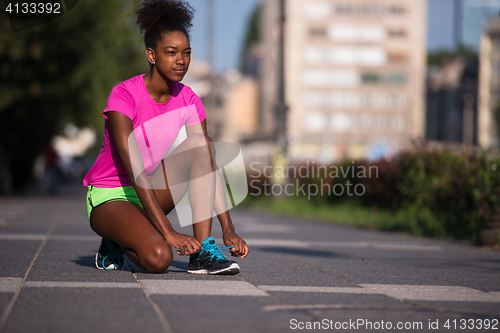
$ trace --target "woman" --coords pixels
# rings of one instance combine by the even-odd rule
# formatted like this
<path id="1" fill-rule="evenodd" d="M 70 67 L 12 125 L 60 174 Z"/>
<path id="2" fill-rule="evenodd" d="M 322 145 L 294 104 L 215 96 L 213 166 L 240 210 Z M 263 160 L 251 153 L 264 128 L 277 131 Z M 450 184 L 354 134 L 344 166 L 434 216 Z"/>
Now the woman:
<path id="1" fill-rule="evenodd" d="M 188 87 L 180 83 L 189 68 L 191 50 L 188 34 L 193 16 L 192 7 L 180 0 L 145 0 L 138 12 L 138 24 L 145 35 L 146 56 L 150 64 L 150 72 L 129 79 L 115 86 L 110 95 L 103 113 L 105 120 L 104 143 L 95 163 L 84 178 L 84 185 L 88 186 L 87 203 L 89 221 L 93 230 L 103 238 L 99 251 L 96 255 L 96 266 L 100 269 L 121 269 L 123 252 L 135 265 L 148 272 L 161 273 L 167 269 L 173 258 L 172 247 L 177 248 L 178 255 L 190 255 L 188 272 L 200 274 L 237 274 L 240 268 L 236 262 L 227 259 L 211 236 L 212 214 L 215 209 L 222 228 L 225 247 L 233 256 L 245 258 L 249 250 L 244 240 L 236 234 L 226 206 L 223 182 L 215 164 L 215 153 L 206 129 L 205 111 L 199 97 Z M 187 189 L 193 215 L 193 236 L 176 233 L 166 216 L 185 194 Z M 186 125 L 187 139 L 165 157 L 183 125 Z"/>

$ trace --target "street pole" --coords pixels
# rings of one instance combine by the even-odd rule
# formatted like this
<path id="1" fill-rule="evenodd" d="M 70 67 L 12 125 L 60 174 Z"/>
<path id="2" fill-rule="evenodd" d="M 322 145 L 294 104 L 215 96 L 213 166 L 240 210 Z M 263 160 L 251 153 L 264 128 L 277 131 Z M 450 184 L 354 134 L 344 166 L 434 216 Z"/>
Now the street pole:
<path id="1" fill-rule="evenodd" d="M 206 0 L 206 29 L 205 33 L 206 51 L 206 57 L 210 67 L 210 91 L 209 95 L 208 100 L 207 110 L 213 118 L 213 125 L 217 133 L 211 133 L 212 135 L 219 134 L 219 118 L 216 113 L 215 92 L 215 54 L 214 56 L 215 30 L 214 26 L 215 24 L 215 0 Z"/>
<path id="2" fill-rule="evenodd" d="M 278 43 L 279 47 L 278 56 L 278 81 L 277 102 L 275 106 L 275 111 L 277 130 L 275 134 L 275 141 L 281 152 L 285 156 L 287 156 L 288 150 L 287 127 L 287 117 L 288 107 L 285 100 L 285 74 L 284 72 L 285 68 L 284 64 L 285 60 L 284 50 L 285 18 L 285 0 L 279 0 L 279 39 Z"/>
<path id="3" fill-rule="evenodd" d="M 288 107 L 285 100 L 285 53 L 284 49 L 285 45 L 284 41 L 285 39 L 285 0 L 279 0 L 279 28 L 278 51 L 278 69 L 277 78 L 278 82 L 276 103 L 274 107 L 274 111 L 276 122 L 276 130 L 274 139 L 275 143 L 275 148 L 272 155 L 272 163 L 274 168 L 281 168 L 285 169 L 289 161 L 288 156 L 287 120 Z M 283 184 L 288 182 L 288 178 L 278 177 L 273 177 L 272 183 Z"/>

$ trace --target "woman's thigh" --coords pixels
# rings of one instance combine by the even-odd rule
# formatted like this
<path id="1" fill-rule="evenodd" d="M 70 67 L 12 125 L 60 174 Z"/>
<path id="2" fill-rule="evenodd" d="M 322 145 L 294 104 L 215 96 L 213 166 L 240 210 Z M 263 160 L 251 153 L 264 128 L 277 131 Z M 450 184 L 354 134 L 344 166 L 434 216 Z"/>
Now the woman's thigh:
<path id="1" fill-rule="evenodd" d="M 113 201 L 99 205 L 92 210 L 91 221 L 91 227 L 100 236 L 116 242 L 123 247 L 135 253 L 139 260 L 150 260 L 153 252 L 155 256 L 159 254 L 165 258 L 157 258 L 157 259 L 168 260 L 172 258 L 172 253 L 171 249 L 159 232 L 151 223 L 144 209 L 132 203 L 125 201 Z"/>

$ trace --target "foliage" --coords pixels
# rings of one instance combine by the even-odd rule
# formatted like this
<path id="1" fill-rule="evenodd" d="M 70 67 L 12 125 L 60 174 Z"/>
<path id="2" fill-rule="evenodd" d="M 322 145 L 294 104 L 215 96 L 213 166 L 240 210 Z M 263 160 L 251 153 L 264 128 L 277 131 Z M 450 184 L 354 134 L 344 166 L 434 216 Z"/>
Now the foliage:
<path id="1" fill-rule="evenodd" d="M 259 42 L 261 37 L 260 34 L 261 12 L 262 5 L 258 5 L 254 10 L 251 15 L 249 20 L 247 29 L 244 41 L 242 47 L 240 58 L 240 69 L 244 72 L 248 72 L 250 64 L 249 63 L 249 53 L 252 47 Z"/>
<path id="2" fill-rule="evenodd" d="M 310 173 L 314 177 L 291 179 L 302 184 L 330 185 L 339 184 L 345 187 L 348 182 L 353 186 L 360 183 L 365 190 L 362 196 L 349 195 L 344 191 L 343 195 L 328 194 L 312 196 L 296 196 L 292 198 L 285 198 L 269 206 L 279 206 L 269 209 L 281 211 L 288 205 L 289 213 L 297 210 L 297 215 L 326 219 L 389 230 L 404 231 L 419 235 L 459 239 L 475 242 L 480 231 L 485 228 L 495 209 L 500 203 L 500 158 L 481 151 L 453 151 L 449 149 L 437 150 L 422 146 L 417 146 L 402 152 L 392 160 L 364 161 L 346 161 L 337 166 L 329 166 L 329 170 L 335 167 L 345 172 L 339 172 L 336 177 L 318 177 L 317 173 L 313 174 L 313 167 L 309 163 Z M 371 177 L 359 177 L 358 170 L 370 167 L 377 167 L 377 173 L 373 172 Z M 349 168 L 354 167 L 355 173 L 345 171 Z"/>
<path id="3" fill-rule="evenodd" d="M 461 239 L 476 241 L 479 231 L 485 227 L 500 199 L 500 175 L 496 168 L 500 161 L 499 157 L 491 157 L 485 152 L 453 152 L 449 150 L 437 151 L 427 150 L 422 148 L 415 151 L 402 154 L 397 161 L 401 176 L 398 182 L 398 191 L 400 195 L 399 205 L 403 208 L 420 212 L 427 210 L 440 218 L 432 223 L 425 219 L 412 221 L 417 225 L 421 225 L 422 233 L 426 234 L 439 232 L 442 236 L 450 236 Z"/>
<path id="4" fill-rule="evenodd" d="M 0 114 L 3 119 L 0 123 L 1 139 L 0 144 L 9 159 L 15 188 L 31 181 L 34 160 L 36 156 L 65 123 L 72 122 L 79 126 L 88 125 L 101 128 L 103 123 L 100 115 L 112 87 L 123 80 L 147 70 L 147 63 L 144 59 L 141 43 L 142 39 L 135 25 L 135 10 L 139 0 L 128 1 L 110 0 L 104 1 L 89 0 L 81 2 L 73 9 L 64 15 L 46 24 L 13 34 L 4 11 L 0 23 Z"/>
<path id="5" fill-rule="evenodd" d="M 441 67 L 442 65 L 456 57 L 461 57 L 468 62 L 477 61 L 479 55 L 474 50 L 460 44 L 455 50 L 449 50 L 443 49 L 435 51 L 429 53 L 427 57 L 427 62 L 429 66 L 436 66 Z"/>

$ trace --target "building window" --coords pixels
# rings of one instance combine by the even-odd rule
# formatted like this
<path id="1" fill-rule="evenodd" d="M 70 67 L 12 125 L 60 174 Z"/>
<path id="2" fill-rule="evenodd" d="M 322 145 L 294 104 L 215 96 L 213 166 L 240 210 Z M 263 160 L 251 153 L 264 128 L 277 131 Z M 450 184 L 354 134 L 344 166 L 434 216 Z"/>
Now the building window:
<path id="1" fill-rule="evenodd" d="M 353 123 L 353 118 L 349 114 L 341 113 L 336 113 L 331 116 L 330 123 L 331 128 L 336 132 L 346 132 L 352 129 Z"/>
<path id="2" fill-rule="evenodd" d="M 360 47 L 357 51 L 357 63 L 362 66 L 372 66 L 376 67 L 385 65 L 387 62 L 387 55 L 384 49 L 377 47 Z"/>
<path id="3" fill-rule="evenodd" d="M 393 73 L 385 75 L 374 73 L 363 73 L 362 76 L 362 82 L 367 84 L 378 83 L 399 84 L 403 84 L 406 80 L 405 75 L 397 73 Z"/>
<path id="4" fill-rule="evenodd" d="M 406 36 L 406 31 L 402 29 L 388 29 L 387 32 L 388 36 L 392 39 L 398 39 L 405 38 Z"/>
<path id="5" fill-rule="evenodd" d="M 327 33 L 325 28 L 313 28 L 309 29 L 309 36 L 314 37 L 324 37 L 328 34 Z"/>
<path id="6" fill-rule="evenodd" d="M 393 63 L 400 63 L 404 62 L 408 60 L 408 54 L 402 52 L 394 51 L 389 51 L 387 54 L 387 58 L 388 62 Z"/>
<path id="7" fill-rule="evenodd" d="M 322 113 L 313 111 L 313 112 L 308 113 L 304 118 L 304 120 L 303 124 L 305 128 L 306 129 L 313 132 L 319 132 L 323 131 L 326 127 L 328 122 L 328 118 Z"/>
<path id="8" fill-rule="evenodd" d="M 406 11 L 404 7 L 400 6 L 389 6 L 386 11 L 392 15 L 397 16 L 401 16 L 405 15 Z"/>
<path id="9" fill-rule="evenodd" d="M 396 73 L 392 73 L 394 74 L 389 74 L 386 76 L 386 80 L 388 83 L 395 84 L 403 84 L 406 82 L 406 78 L 405 75 Z"/>
<path id="10" fill-rule="evenodd" d="M 321 19 L 328 18 L 331 14 L 332 8 L 330 3 L 324 1 L 318 2 L 316 2 L 308 1 L 304 3 L 304 7 L 303 7 L 306 14 L 309 18 L 316 19 Z"/>
<path id="11" fill-rule="evenodd" d="M 326 87 L 330 86 L 341 87 L 351 87 L 359 85 L 359 75 L 356 71 L 347 69 L 337 70 L 319 70 L 306 70 L 304 73 L 304 82 L 307 86 L 316 87 Z"/>
<path id="12" fill-rule="evenodd" d="M 338 15 L 348 15 L 371 16 L 380 16 L 384 15 L 395 16 L 401 16 L 406 15 L 406 7 L 398 5 L 393 5 L 385 6 L 381 4 L 345 4 L 337 4 L 335 7 L 335 13 Z"/>
<path id="13" fill-rule="evenodd" d="M 340 42 L 380 42 L 384 40 L 386 36 L 385 30 L 382 26 L 378 25 L 360 25 L 338 24 L 334 24 L 329 27 L 328 32 L 329 35 L 332 40 Z"/>
<path id="14" fill-rule="evenodd" d="M 379 82 L 379 77 L 377 74 L 371 73 L 363 73 L 362 76 L 362 82 L 365 83 L 375 83 Z"/>
<path id="15" fill-rule="evenodd" d="M 406 95 L 401 93 L 374 93 L 340 92 L 335 91 L 331 92 L 327 92 L 307 91 L 304 96 L 304 102 L 307 107 L 324 108 L 353 110 L 358 109 L 382 110 L 394 112 L 403 111 L 407 110 L 408 104 L 408 100 Z"/>
<path id="16" fill-rule="evenodd" d="M 312 64 L 325 63 L 347 66 L 354 66 L 379 67 L 384 65 L 388 62 L 388 57 L 385 50 L 380 47 L 348 47 L 331 47 L 327 48 L 323 47 L 309 47 L 304 50 L 304 57 L 307 62 Z"/>

